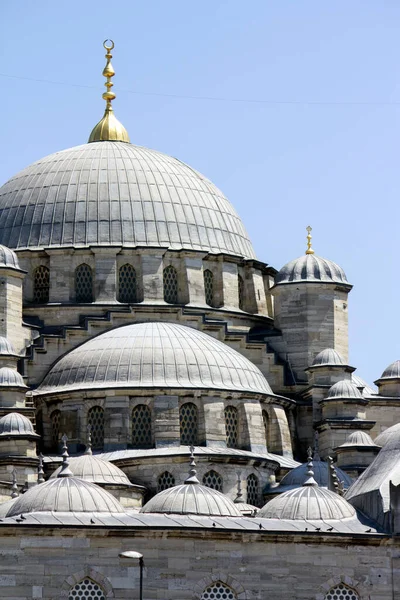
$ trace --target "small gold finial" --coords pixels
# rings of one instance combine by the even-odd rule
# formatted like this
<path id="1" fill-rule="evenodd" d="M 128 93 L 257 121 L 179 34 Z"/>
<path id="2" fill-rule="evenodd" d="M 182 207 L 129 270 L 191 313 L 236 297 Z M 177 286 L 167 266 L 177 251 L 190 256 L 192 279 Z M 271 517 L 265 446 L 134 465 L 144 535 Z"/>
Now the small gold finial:
<path id="1" fill-rule="evenodd" d="M 308 233 L 307 238 L 307 247 L 306 254 L 314 254 L 314 250 L 312 249 L 311 242 L 312 237 L 311 235 L 312 227 L 308 225 L 306 229 Z"/>
<path id="2" fill-rule="evenodd" d="M 114 42 L 111 40 L 105 40 L 102 45 L 106 50 L 106 56 L 107 61 L 102 73 L 106 80 L 105 86 L 107 91 L 103 93 L 102 97 L 106 102 L 106 109 L 103 117 L 97 124 L 92 131 L 89 138 L 89 143 L 100 141 L 120 141 L 130 143 L 129 136 L 125 128 L 116 118 L 113 113 L 112 102 L 116 97 L 115 93 L 111 91 L 113 84 L 111 80 L 115 73 L 111 61 L 112 56 L 111 51 L 114 47 Z"/>

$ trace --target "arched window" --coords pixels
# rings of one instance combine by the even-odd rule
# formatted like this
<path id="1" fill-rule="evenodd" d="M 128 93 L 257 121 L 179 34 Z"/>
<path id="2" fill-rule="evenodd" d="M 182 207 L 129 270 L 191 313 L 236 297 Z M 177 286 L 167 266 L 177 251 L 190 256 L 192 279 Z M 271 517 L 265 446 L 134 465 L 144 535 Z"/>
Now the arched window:
<path id="1" fill-rule="evenodd" d="M 268 414 L 266 410 L 263 410 L 262 413 L 263 424 L 265 436 L 265 441 L 267 449 L 268 447 L 268 441 L 269 431 L 269 419 Z"/>
<path id="2" fill-rule="evenodd" d="M 244 311 L 244 281 L 242 276 L 238 274 L 238 292 L 239 308 Z"/>
<path id="3" fill-rule="evenodd" d="M 180 417 L 180 441 L 181 445 L 185 445 L 194 446 L 198 444 L 198 411 L 197 407 L 194 403 L 188 402 L 181 405 L 179 417 Z"/>
<path id="4" fill-rule="evenodd" d="M 41 265 L 35 269 L 34 274 L 34 286 L 33 299 L 35 303 L 46 303 L 49 301 L 50 279 L 50 272 L 48 267 Z"/>
<path id="5" fill-rule="evenodd" d="M 232 589 L 225 584 L 219 581 L 208 586 L 204 591 L 201 597 L 201 600 L 212 600 L 216 599 L 225 600 L 236 600 L 237 596 Z"/>
<path id="6" fill-rule="evenodd" d="M 325 596 L 325 600 L 359 600 L 359 596 L 357 592 L 343 583 L 340 583 L 329 590 Z"/>
<path id="7" fill-rule="evenodd" d="M 225 415 L 226 442 L 228 447 L 233 448 L 238 448 L 238 416 L 237 409 L 232 406 L 227 406 L 224 411 Z"/>
<path id="8" fill-rule="evenodd" d="M 178 284 L 177 271 L 171 264 L 164 269 L 163 274 L 164 300 L 166 302 L 172 304 L 176 304 L 178 301 Z"/>
<path id="9" fill-rule="evenodd" d="M 94 406 L 88 410 L 88 415 L 87 420 L 90 427 L 92 441 L 92 445 L 93 449 L 103 449 L 104 443 L 104 411 L 102 407 L 98 406 Z"/>
<path id="10" fill-rule="evenodd" d="M 89 265 L 83 263 L 76 268 L 75 273 L 75 296 L 76 302 L 82 302 L 89 303 L 93 302 L 93 281 L 92 270 Z"/>
<path id="11" fill-rule="evenodd" d="M 85 578 L 69 590 L 68 600 L 106 600 L 106 596 L 104 591 L 99 585 L 89 578 Z"/>
<path id="12" fill-rule="evenodd" d="M 133 266 L 129 264 L 125 264 L 119 268 L 118 287 L 118 301 L 124 303 L 137 303 L 137 281 L 136 272 Z"/>
<path id="13" fill-rule="evenodd" d="M 158 477 L 157 488 L 157 492 L 160 492 L 166 489 L 168 489 L 174 486 L 175 484 L 175 479 L 173 475 L 169 472 L 165 471 Z"/>
<path id="14" fill-rule="evenodd" d="M 221 476 L 215 471 L 211 470 L 204 474 L 203 479 L 203 484 L 208 487 L 216 490 L 220 492 L 224 491 L 223 490 L 223 480 Z"/>
<path id="15" fill-rule="evenodd" d="M 247 503 L 255 506 L 259 506 L 260 501 L 259 486 L 259 481 L 256 475 L 250 474 L 247 478 Z"/>
<path id="16" fill-rule="evenodd" d="M 141 404 L 135 406 L 132 412 L 132 444 L 134 447 L 147 448 L 152 446 L 151 411 L 147 405 Z"/>
<path id="17" fill-rule="evenodd" d="M 203 274 L 204 280 L 205 300 L 207 305 L 212 306 L 214 306 L 214 294 L 213 275 L 212 271 L 208 269 L 206 269 Z"/>
<path id="18" fill-rule="evenodd" d="M 60 437 L 60 418 L 61 414 L 60 410 L 56 410 L 51 413 L 51 440 L 52 446 L 54 450 L 58 450 L 58 448 Z"/>

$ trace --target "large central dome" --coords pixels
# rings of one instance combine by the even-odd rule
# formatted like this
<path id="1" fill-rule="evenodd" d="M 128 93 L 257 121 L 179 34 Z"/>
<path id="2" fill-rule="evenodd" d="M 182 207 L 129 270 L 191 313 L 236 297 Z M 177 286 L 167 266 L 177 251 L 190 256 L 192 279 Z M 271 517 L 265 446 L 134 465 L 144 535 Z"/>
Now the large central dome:
<path id="1" fill-rule="evenodd" d="M 238 255 L 247 258 L 255 258 L 254 252 L 241 220 L 232 206 L 217 187 L 202 175 L 179 160 L 156 151 L 121 142 L 103 141 L 78 146 L 49 155 L 21 171 L 0 188 L 0 243 L 14 249 L 99 245 L 154 246 Z"/>

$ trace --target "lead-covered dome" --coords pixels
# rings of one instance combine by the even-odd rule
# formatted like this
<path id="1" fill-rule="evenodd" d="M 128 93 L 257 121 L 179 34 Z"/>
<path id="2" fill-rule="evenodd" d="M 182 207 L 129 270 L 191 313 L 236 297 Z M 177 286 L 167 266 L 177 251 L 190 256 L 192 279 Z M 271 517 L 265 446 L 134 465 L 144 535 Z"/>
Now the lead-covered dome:
<path id="1" fill-rule="evenodd" d="M 17 256 L 15 252 L 6 246 L 0 244 L 0 267 L 5 267 L 19 270 L 20 268 Z"/>
<path id="2" fill-rule="evenodd" d="M 396 360 L 387 367 L 386 368 L 383 372 L 380 378 L 380 380 L 385 379 L 400 379 L 400 360 Z"/>
<path id="3" fill-rule="evenodd" d="M 99 458 L 90 454 L 86 454 L 81 456 L 69 458 L 69 464 L 75 477 L 97 484 L 131 487 L 134 487 L 124 472 L 115 465 L 108 461 Z M 53 472 L 50 479 L 57 478 L 63 467 L 61 466 Z"/>
<path id="4" fill-rule="evenodd" d="M 346 366 L 346 363 L 341 355 L 335 350 L 331 348 L 327 348 L 318 353 L 312 362 L 312 366 Z"/>
<path id="5" fill-rule="evenodd" d="M 24 437 L 39 438 L 40 436 L 35 433 L 33 427 L 32 422 L 25 416 L 18 413 L 12 412 L 3 416 L 0 420 L 0 437 Z"/>
<path id="6" fill-rule="evenodd" d="M 218 188 L 198 172 L 179 160 L 156 151 L 121 142 L 103 141 L 78 146 L 52 154 L 32 164 L 14 176 L 0 188 L 0 243 L 15 249 L 99 245 L 157 246 L 173 249 L 184 249 L 236 255 L 255 259 L 255 254 L 242 222 L 233 207 Z"/>
<path id="7" fill-rule="evenodd" d="M 343 284 L 350 287 L 343 269 L 338 265 L 332 261 L 325 259 L 314 254 L 305 254 L 296 259 L 291 261 L 282 267 L 275 277 L 275 285 L 307 282 L 310 283 L 330 283 Z"/>
<path id="8" fill-rule="evenodd" d="M 0 387 L 21 387 L 26 388 L 25 384 L 21 375 L 16 370 L 9 367 L 0 367 Z"/>
<path id="9" fill-rule="evenodd" d="M 213 389 L 273 395 L 271 388 L 262 373 L 253 363 L 233 349 L 205 333 L 189 327 L 173 323 L 157 322 L 129 324 L 109 331 L 88 341 L 70 352 L 55 364 L 35 393 L 40 394 L 98 388 L 168 388 Z"/>

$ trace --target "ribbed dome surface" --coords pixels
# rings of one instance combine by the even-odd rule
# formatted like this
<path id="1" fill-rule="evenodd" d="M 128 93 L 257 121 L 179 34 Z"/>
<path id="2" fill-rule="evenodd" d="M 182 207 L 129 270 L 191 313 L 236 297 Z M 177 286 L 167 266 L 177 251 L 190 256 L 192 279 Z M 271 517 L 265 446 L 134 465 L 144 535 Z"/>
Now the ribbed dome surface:
<path id="1" fill-rule="evenodd" d="M 51 479 L 30 489 L 24 494 L 18 498 L 7 514 L 8 517 L 26 513 L 37 512 L 51 511 L 60 512 L 108 512 L 121 513 L 126 511 L 121 504 L 107 491 L 94 484 L 75 477 L 63 477 L 61 478 Z"/>
<path id="2" fill-rule="evenodd" d="M 331 366 L 345 366 L 346 363 L 340 354 L 336 350 L 328 348 L 317 354 L 311 366 L 320 366 L 324 365 Z"/>
<path id="3" fill-rule="evenodd" d="M 358 446 L 371 446 L 375 447 L 376 445 L 369 434 L 367 432 L 360 430 L 351 433 L 347 438 L 345 443 L 339 447 Z"/>
<path id="4" fill-rule="evenodd" d="M 156 151 L 124 143 L 103 141 L 74 147 L 48 156 L 34 163 L 10 179 L 0 190 L 0 242 L 14 248 L 26 248 L 101 245 L 157 246 L 174 249 L 186 249 L 217 253 L 224 253 L 254 258 L 255 254 L 241 220 L 232 206 L 220 191 L 205 177 L 179 160 Z"/>
<path id="5" fill-rule="evenodd" d="M 278 488 L 274 488 L 274 491 L 278 491 L 278 489 L 287 488 L 288 486 L 293 487 L 298 487 L 302 485 L 306 478 L 308 469 L 307 463 L 304 463 L 288 472 L 282 479 L 279 484 Z M 323 461 L 313 459 L 313 468 L 314 478 L 318 485 L 322 487 L 328 487 L 328 471 L 329 467 L 328 463 Z M 339 480 L 343 482 L 345 488 L 349 487 L 352 482 L 351 478 L 343 471 L 339 468 L 335 467 L 336 472 Z"/>
<path id="6" fill-rule="evenodd" d="M 261 517 L 274 519 L 303 520 L 337 520 L 354 517 L 356 512 L 351 505 L 339 495 L 327 489 L 316 486 L 304 486 L 283 493 L 269 501 L 259 512 L 257 516 Z"/>
<path id="7" fill-rule="evenodd" d="M 343 380 L 334 384 L 329 390 L 327 398 L 330 399 L 338 398 L 353 399 L 362 399 L 363 397 L 357 387 L 353 382 L 347 380 Z"/>
<path id="8" fill-rule="evenodd" d="M 23 380 L 22 376 L 15 370 L 8 367 L 0 367 L 0 386 L 7 386 L 11 387 L 15 386 L 22 387 L 26 387 Z"/>
<path id="9" fill-rule="evenodd" d="M 3 355 L 10 355 L 8 354 L 14 355 L 15 351 L 12 345 L 6 337 L 0 336 L 0 354 Z"/>
<path id="10" fill-rule="evenodd" d="M 275 278 L 275 284 L 281 284 L 306 282 L 340 283 L 349 285 L 345 274 L 342 268 L 333 262 L 329 260 L 320 257 L 314 254 L 305 254 L 298 258 L 287 263 L 277 274 Z"/>
<path id="11" fill-rule="evenodd" d="M 35 393 L 98 388 L 145 387 L 217 389 L 272 394 L 271 388 L 259 369 L 251 362 L 236 351 L 205 333 L 182 325 L 158 322 L 132 324 L 111 330 L 88 341 L 72 351 L 56 363 Z"/>
<path id="12" fill-rule="evenodd" d="M 376 445 L 383 447 L 387 444 L 393 440 L 398 440 L 400 443 L 400 423 L 396 423 L 382 432 L 381 434 L 376 437 L 375 442 Z"/>
<path id="13" fill-rule="evenodd" d="M 5 415 L 0 419 L 0 436 L 5 436 L 14 435 L 25 436 L 27 435 L 35 437 L 39 437 L 34 431 L 33 426 L 30 420 L 25 416 L 21 414 L 12 412 Z"/>
<path id="14" fill-rule="evenodd" d="M 92 455 L 87 454 L 82 456 L 69 458 L 69 465 L 75 477 L 97 484 L 102 484 L 123 485 L 129 487 L 133 486 L 123 471 L 113 464 L 108 461 L 104 460 Z M 62 468 L 61 466 L 51 475 L 50 479 L 57 477 Z"/>
<path id="15" fill-rule="evenodd" d="M 225 495 L 215 490 L 199 484 L 183 484 L 165 490 L 159 493 L 144 505 L 140 511 L 142 513 L 190 514 L 214 516 L 241 516 L 241 513 L 233 502 Z"/>
<path id="16" fill-rule="evenodd" d="M 400 360 L 396 360 L 387 367 L 382 374 L 380 379 L 383 379 L 400 378 Z"/>
<path id="17" fill-rule="evenodd" d="M 18 259 L 16 253 L 9 248 L 3 245 L 0 245 L 0 267 L 6 267 L 20 269 Z"/>

